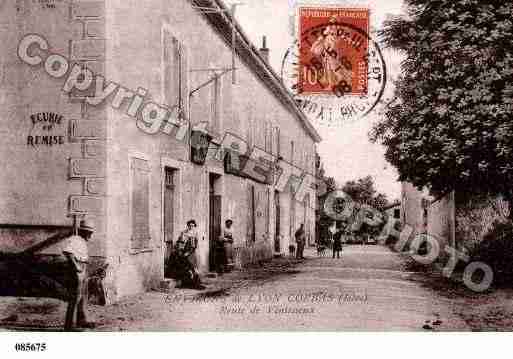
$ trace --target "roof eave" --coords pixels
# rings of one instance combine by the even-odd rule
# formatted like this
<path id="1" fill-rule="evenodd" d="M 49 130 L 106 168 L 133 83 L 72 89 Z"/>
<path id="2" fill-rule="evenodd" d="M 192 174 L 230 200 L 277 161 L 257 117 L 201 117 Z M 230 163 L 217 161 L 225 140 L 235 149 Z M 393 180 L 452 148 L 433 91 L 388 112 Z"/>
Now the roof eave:
<path id="1" fill-rule="evenodd" d="M 220 27 L 212 26 L 231 47 L 231 29 L 233 24 L 238 35 L 238 41 L 236 41 L 236 50 L 240 57 L 247 60 L 246 64 L 270 87 L 271 91 L 277 90 L 277 96 L 293 113 L 315 143 L 320 143 L 322 139 L 305 114 L 299 107 L 289 91 L 285 87 L 280 79 L 272 67 L 260 54 L 258 50 L 249 39 L 240 25 L 236 20 L 232 18 L 225 4 L 220 0 L 190 0 L 194 3 L 202 7 L 215 5 L 225 11 L 222 13 L 202 13 L 213 25 L 222 20 L 224 26 L 230 29 L 229 33 L 223 32 Z M 248 50 L 251 58 L 244 57 L 244 53 Z M 241 44 L 241 39 L 245 45 L 245 50 Z M 258 73 L 262 71 L 265 73 Z"/>

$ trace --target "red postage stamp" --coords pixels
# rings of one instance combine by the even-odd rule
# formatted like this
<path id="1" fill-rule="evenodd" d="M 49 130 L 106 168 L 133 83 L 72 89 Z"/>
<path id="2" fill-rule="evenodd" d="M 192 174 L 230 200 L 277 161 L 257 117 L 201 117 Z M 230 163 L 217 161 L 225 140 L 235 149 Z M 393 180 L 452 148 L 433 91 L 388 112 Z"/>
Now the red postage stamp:
<path id="1" fill-rule="evenodd" d="M 299 78 L 298 89 L 300 94 L 334 94 L 338 96 L 350 95 L 367 96 L 368 77 L 369 13 L 369 9 L 355 9 L 312 7 L 300 7 L 299 12 Z"/>

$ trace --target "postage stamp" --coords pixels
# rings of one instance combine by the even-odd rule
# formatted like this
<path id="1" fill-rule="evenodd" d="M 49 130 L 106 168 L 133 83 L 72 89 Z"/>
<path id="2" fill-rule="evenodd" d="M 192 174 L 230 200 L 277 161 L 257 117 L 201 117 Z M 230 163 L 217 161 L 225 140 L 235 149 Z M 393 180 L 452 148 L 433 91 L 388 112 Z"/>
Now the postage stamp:
<path id="1" fill-rule="evenodd" d="M 346 94 L 367 95 L 367 70 L 368 66 L 366 56 L 368 49 L 368 38 L 359 32 L 369 33 L 369 9 L 331 9 L 299 8 L 299 28 L 302 35 L 299 40 L 299 92 L 306 94 L 329 94 L 334 93 L 338 95 Z"/>
<path id="2" fill-rule="evenodd" d="M 312 120 L 324 124 L 332 124 L 365 117 L 372 112 L 382 97 L 385 89 L 387 77 L 386 65 L 379 45 L 370 35 L 370 11 L 366 8 L 298 7 L 297 12 L 297 38 L 287 51 L 282 62 L 282 81 L 293 94 L 296 100 Z"/>

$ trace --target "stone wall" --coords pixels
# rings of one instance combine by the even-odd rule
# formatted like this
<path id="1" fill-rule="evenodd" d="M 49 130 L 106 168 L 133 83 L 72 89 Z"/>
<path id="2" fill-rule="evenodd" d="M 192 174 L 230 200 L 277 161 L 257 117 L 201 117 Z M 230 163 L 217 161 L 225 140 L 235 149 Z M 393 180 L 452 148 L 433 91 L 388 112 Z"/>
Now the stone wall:
<path id="1" fill-rule="evenodd" d="M 471 198 L 463 198 L 457 195 L 456 216 L 456 241 L 459 248 L 464 248 L 468 251 L 472 251 L 483 238 L 492 228 L 493 223 L 497 221 L 502 222 L 506 222 L 509 214 L 509 205 L 500 196 L 496 197 L 490 197 L 478 196 Z"/>
<path id="2" fill-rule="evenodd" d="M 445 258 L 446 255 L 445 246 L 455 247 L 455 219 L 454 214 L 455 207 L 454 194 L 450 194 L 448 195 L 437 199 L 428 204 L 427 211 L 427 233 L 438 241 L 440 248 L 440 254 L 441 258 Z"/>

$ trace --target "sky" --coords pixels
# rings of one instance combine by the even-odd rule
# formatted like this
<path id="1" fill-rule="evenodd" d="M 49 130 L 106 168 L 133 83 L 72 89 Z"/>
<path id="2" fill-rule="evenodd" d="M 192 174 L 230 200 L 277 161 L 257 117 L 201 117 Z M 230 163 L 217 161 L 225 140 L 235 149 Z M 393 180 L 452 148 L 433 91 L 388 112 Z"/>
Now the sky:
<path id="1" fill-rule="evenodd" d="M 400 198 L 400 185 L 397 181 L 398 174 L 392 166 L 385 161 L 384 156 L 385 149 L 380 145 L 371 143 L 368 136 L 373 124 L 378 118 L 378 112 L 372 112 L 364 118 L 350 122 L 333 124 L 329 126 L 313 119 L 311 121 L 321 136 L 323 140 L 318 146 L 318 151 L 324 165 L 326 175 L 334 177 L 338 185 L 342 185 L 347 181 L 356 179 L 371 175 L 374 179 L 378 191 L 386 194 L 392 200 Z M 252 42 L 259 48 L 261 44 L 263 35 L 267 36 L 267 46 L 270 50 L 270 62 L 277 73 L 281 74 L 281 66 L 284 55 L 293 42 L 293 28 L 291 20 L 295 3 L 314 5 L 328 4 L 351 8 L 357 7 L 370 9 L 371 17 L 371 28 L 380 29 L 385 18 L 390 14 L 398 15 L 402 13 L 402 0 L 311 0 L 223 0 L 228 5 L 235 3 L 244 3 L 236 9 L 236 18 Z M 400 55 L 390 50 L 384 50 L 384 57 L 389 77 L 384 98 L 390 97 L 393 90 L 391 83 L 399 72 Z"/>

